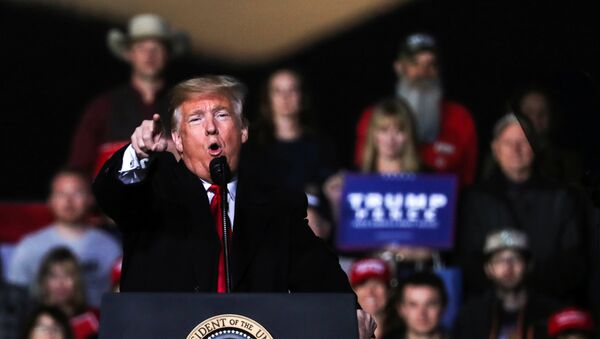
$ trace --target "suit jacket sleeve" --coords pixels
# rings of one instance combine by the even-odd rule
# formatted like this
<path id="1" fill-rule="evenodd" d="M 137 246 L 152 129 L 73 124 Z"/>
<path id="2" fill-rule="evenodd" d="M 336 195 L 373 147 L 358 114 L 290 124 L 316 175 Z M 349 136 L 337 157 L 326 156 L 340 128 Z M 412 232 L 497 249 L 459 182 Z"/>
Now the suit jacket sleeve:
<path id="1" fill-rule="evenodd" d="M 126 145 L 114 154 L 104 165 L 95 179 L 93 185 L 93 191 L 98 204 L 104 212 L 116 222 L 122 230 L 137 224 L 141 221 L 151 208 L 153 201 L 153 196 L 151 186 L 151 174 L 153 170 L 152 165 L 150 165 L 149 171 L 145 178 L 139 182 L 134 184 L 123 184 L 118 177 L 119 171 L 122 166 L 122 161 L 124 153 L 128 145 Z"/>
<path id="2" fill-rule="evenodd" d="M 295 208 L 292 216 L 290 244 L 291 252 L 290 258 L 291 264 L 289 287 L 292 292 L 326 292 L 353 293 L 346 275 L 339 265 L 339 261 L 336 255 L 330 251 L 323 241 L 314 235 L 307 222 L 306 215 L 307 204 L 306 197 L 303 195 L 303 199 L 294 204 Z"/>

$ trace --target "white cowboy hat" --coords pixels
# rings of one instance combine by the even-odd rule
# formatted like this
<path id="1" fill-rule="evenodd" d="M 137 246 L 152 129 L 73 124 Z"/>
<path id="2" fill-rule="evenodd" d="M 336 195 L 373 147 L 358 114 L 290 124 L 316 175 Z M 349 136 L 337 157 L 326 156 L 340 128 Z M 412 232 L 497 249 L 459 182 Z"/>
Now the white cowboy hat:
<path id="1" fill-rule="evenodd" d="M 148 38 L 155 38 L 165 41 L 170 47 L 171 55 L 175 57 L 183 54 L 187 47 L 187 38 L 183 32 L 173 32 L 166 21 L 160 16 L 153 14 L 141 14 L 133 17 L 129 21 L 127 34 L 124 33 L 117 29 L 111 29 L 107 35 L 107 41 L 110 51 L 116 56 L 121 59 L 126 60 L 126 53 L 128 49 L 128 44 L 132 41 Z"/>

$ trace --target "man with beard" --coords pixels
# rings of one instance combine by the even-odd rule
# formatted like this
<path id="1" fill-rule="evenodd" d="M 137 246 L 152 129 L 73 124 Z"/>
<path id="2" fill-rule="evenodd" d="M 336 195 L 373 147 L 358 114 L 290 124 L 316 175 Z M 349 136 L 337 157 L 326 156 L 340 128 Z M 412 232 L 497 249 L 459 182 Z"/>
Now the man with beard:
<path id="1" fill-rule="evenodd" d="M 94 99 L 86 109 L 82 117 L 72 142 L 69 166 L 83 171 L 89 174 L 95 174 L 103 163 L 117 150 L 129 141 L 130 132 L 145 119 L 150 119 L 154 113 L 159 113 L 164 121 L 168 121 L 168 101 L 164 73 L 170 59 L 184 53 L 185 39 L 182 34 L 173 32 L 163 18 L 153 14 L 140 14 L 130 20 L 127 34 L 115 29 L 108 32 L 107 41 L 111 52 L 118 58 L 128 63 L 131 67 L 130 81 L 107 92 Z"/>
<path id="2" fill-rule="evenodd" d="M 443 99 L 443 90 L 440 79 L 439 60 L 439 55 L 436 42 L 432 36 L 420 33 L 408 36 L 401 46 L 398 58 L 394 63 L 394 67 L 398 80 L 396 88 L 396 95 L 406 100 L 414 111 L 420 145 L 420 154 L 424 165 L 435 172 L 452 173 L 457 174 L 461 186 L 469 185 L 474 181 L 477 161 L 477 139 L 474 122 L 468 110 L 463 105 Z M 355 163 L 360 165 L 363 156 L 361 152 L 370 118 L 372 114 L 372 108 L 368 108 L 363 113 L 357 125 L 357 136 L 355 152 Z"/>
<path id="3" fill-rule="evenodd" d="M 527 287 L 527 276 L 532 265 L 527 236 L 523 232 L 513 229 L 503 229 L 490 233 L 486 239 L 484 250 L 486 261 L 484 265 L 485 272 L 493 287 L 484 295 L 467 303 L 461 312 L 455 328 L 455 338 L 468 339 L 478 339 L 485 338 L 498 339 L 521 338 L 546 338 L 547 321 L 548 317 L 557 307 L 555 303 L 537 294 L 534 290 Z"/>

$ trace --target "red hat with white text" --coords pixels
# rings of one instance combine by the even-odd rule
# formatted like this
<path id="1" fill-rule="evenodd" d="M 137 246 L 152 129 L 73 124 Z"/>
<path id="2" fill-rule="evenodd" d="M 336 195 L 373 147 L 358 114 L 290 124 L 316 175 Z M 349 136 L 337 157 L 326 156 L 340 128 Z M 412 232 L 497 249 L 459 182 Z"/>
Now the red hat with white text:
<path id="1" fill-rule="evenodd" d="M 382 281 L 388 286 L 390 282 L 390 270 L 386 262 L 380 259 L 374 258 L 368 258 L 359 260 L 353 263 L 350 272 L 350 282 L 352 286 L 358 285 L 364 282 L 369 279 L 377 279 Z"/>
<path id="2" fill-rule="evenodd" d="M 565 308 L 551 315 L 548 322 L 548 335 L 551 337 L 561 334 L 567 331 L 579 331 L 587 333 L 592 333 L 594 329 L 593 321 L 591 315 L 586 311 L 573 307 Z"/>

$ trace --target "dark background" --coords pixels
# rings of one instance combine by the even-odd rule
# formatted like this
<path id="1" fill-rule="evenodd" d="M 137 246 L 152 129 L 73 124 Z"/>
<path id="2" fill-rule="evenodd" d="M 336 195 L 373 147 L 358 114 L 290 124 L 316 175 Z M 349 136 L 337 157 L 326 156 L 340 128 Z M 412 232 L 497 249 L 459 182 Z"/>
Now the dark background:
<path id="1" fill-rule="evenodd" d="M 424 30 L 434 34 L 440 42 L 443 55 L 443 72 L 447 96 L 463 103 L 472 111 L 479 131 L 481 153 L 487 152 L 491 126 L 505 110 L 507 99 L 522 83 L 540 82 L 553 91 L 561 116 L 558 138 L 560 145 L 581 151 L 587 169 L 598 169 L 598 88 L 600 49 L 597 19 L 591 3 L 565 2 L 553 5 L 543 1 L 419 1 L 330 37 L 294 55 L 267 65 L 237 66 L 198 56 L 190 56 L 174 63 L 169 72 L 170 81 L 174 81 L 206 73 L 230 73 L 242 79 L 251 89 L 245 112 L 253 119 L 257 106 L 258 89 L 268 72 L 279 66 L 293 65 L 304 72 L 316 112 L 317 125 L 338 147 L 341 160 L 349 167 L 353 150 L 355 122 L 364 107 L 393 92 L 395 79 L 392 68 L 399 41 L 409 33 Z M 0 200 L 44 199 L 50 176 L 66 161 L 72 133 L 85 106 L 95 95 L 128 80 L 128 68 L 109 54 L 105 42 L 106 31 L 115 24 L 74 13 L 36 6 L 0 2 L 0 60 L 2 121 L 0 125 L 2 161 L 0 175 Z"/>

